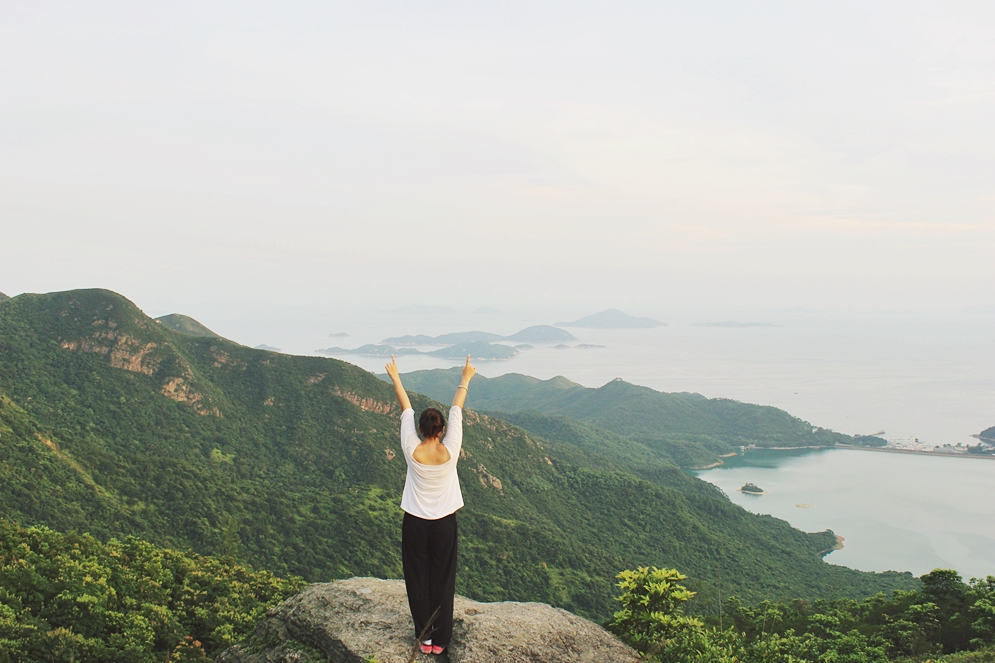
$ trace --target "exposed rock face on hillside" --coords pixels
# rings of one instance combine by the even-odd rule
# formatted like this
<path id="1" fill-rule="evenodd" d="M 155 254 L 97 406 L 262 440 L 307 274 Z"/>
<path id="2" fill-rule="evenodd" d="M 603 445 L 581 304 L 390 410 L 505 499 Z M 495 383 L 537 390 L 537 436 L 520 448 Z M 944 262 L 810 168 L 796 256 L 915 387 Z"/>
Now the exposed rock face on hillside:
<path id="1" fill-rule="evenodd" d="M 248 642 L 229 649 L 218 657 L 217 663 L 298 663 L 306 661 L 328 661 L 332 663 L 360 663 L 374 656 L 377 663 L 407 663 L 415 644 L 403 581 L 366 578 L 354 578 L 330 583 L 315 584 L 273 609 Z M 508 602 L 482 603 L 456 596 L 454 636 L 449 648 L 449 662 L 458 663 L 634 663 L 640 660 L 637 653 L 596 624 L 546 604 Z M 419 652 L 415 661 L 446 661 L 445 657 L 426 656 Z"/>

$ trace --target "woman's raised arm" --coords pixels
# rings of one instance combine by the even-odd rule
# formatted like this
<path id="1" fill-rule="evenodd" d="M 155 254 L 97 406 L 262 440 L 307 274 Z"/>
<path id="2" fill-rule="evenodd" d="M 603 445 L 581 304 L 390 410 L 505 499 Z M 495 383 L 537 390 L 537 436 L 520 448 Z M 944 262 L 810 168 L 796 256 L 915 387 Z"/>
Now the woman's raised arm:
<path id="1" fill-rule="evenodd" d="M 476 371 L 475 367 L 471 363 L 469 354 L 463 369 L 460 383 L 456 390 L 452 405 L 462 409 L 468 392 L 468 386 Z"/>
<path id="2" fill-rule="evenodd" d="M 397 399 L 403 411 L 411 408 L 410 400 L 400 380 L 398 369 L 394 355 L 391 355 L 391 362 L 385 366 L 386 371 L 393 383 Z"/>

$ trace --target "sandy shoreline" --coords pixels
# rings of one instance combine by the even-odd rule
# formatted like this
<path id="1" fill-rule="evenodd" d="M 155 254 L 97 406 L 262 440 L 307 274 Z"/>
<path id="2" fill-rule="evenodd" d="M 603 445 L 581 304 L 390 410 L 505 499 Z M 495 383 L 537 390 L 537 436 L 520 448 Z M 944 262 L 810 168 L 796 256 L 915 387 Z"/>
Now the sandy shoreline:
<path id="1" fill-rule="evenodd" d="M 876 447 L 866 447 L 853 445 L 837 444 L 834 448 L 849 450 L 871 451 L 876 452 L 905 454 L 947 457 L 977 459 L 995 460 L 995 456 L 945 452 L 911 450 Z"/>

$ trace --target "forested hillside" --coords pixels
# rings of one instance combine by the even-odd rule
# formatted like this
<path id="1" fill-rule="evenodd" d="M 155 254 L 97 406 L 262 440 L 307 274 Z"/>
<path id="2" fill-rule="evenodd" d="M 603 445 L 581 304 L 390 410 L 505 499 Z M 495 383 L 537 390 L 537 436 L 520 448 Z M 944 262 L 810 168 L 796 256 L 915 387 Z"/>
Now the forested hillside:
<path id="1" fill-rule="evenodd" d="M 399 501 L 405 470 L 397 439 L 398 412 L 389 386 L 366 371 L 333 359 L 290 356 L 250 349 L 223 339 L 180 334 L 148 318 L 125 298 L 107 291 L 91 290 L 20 296 L 0 303 L 0 481 L 0 516 L 59 529 L 89 532 L 99 537 L 138 535 L 159 545 L 206 554 L 228 554 L 281 575 L 296 574 L 315 581 L 357 575 L 400 577 Z M 721 565 L 723 590 L 747 599 L 863 595 L 916 584 L 909 574 L 870 574 L 825 564 L 819 554 L 833 545 L 832 533 L 805 534 L 778 520 L 746 513 L 711 487 L 659 461 L 649 481 L 624 470 L 624 464 L 584 451 L 568 437 L 547 441 L 501 419 L 468 411 L 460 474 L 467 506 L 459 516 L 462 538 L 458 592 L 477 599 L 541 600 L 599 619 L 610 614 L 613 576 L 619 569 L 648 564 L 685 568 L 705 599 L 714 595 L 713 579 Z M 480 390 L 475 382 L 468 404 L 477 408 Z M 416 409 L 434 402 L 412 394 Z"/>
<path id="2" fill-rule="evenodd" d="M 561 377 L 543 381 L 525 375 L 510 374 L 491 379 L 480 377 L 474 382 L 474 406 L 492 412 L 540 435 L 545 435 L 555 428 L 571 427 L 566 418 L 587 424 L 586 430 L 609 441 L 611 449 L 617 447 L 624 453 L 649 454 L 685 467 L 700 466 L 716 462 L 720 455 L 734 452 L 736 447 L 753 444 L 759 447 L 826 446 L 853 442 L 852 438 L 811 424 L 776 408 L 749 404 L 727 399 L 709 399 L 697 394 L 660 392 L 616 379 L 599 388 L 586 388 Z M 437 369 L 404 374 L 404 379 L 413 389 L 439 399 L 458 376 L 457 369 Z"/>
<path id="3" fill-rule="evenodd" d="M 233 561 L 162 549 L 135 538 L 103 543 L 86 534 L 62 534 L 43 527 L 23 528 L 0 517 L 0 661 L 15 663 L 25 662 L 148 663 L 160 661 L 203 661 L 248 635 L 269 608 L 300 590 L 305 584 L 300 578 L 280 579 L 265 571 L 256 571 Z"/>

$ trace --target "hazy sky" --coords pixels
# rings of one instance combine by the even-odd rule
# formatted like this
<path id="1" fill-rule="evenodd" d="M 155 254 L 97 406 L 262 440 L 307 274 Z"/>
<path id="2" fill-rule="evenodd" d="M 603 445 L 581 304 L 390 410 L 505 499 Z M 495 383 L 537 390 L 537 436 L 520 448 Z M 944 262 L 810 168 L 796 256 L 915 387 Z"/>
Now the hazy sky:
<path id="1" fill-rule="evenodd" d="M 610 306 L 664 318 L 670 309 L 780 307 L 947 310 L 995 304 L 995 2 L 496 2 L 316 3 L 171 2 L 0 2 L 0 290 L 8 294 L 100 286 L 120 291 L 148 310 L 237 315 L 311 306 L 391 307 L 448 300 L 459 306 L 543 307 L 587 313 Z"/>

